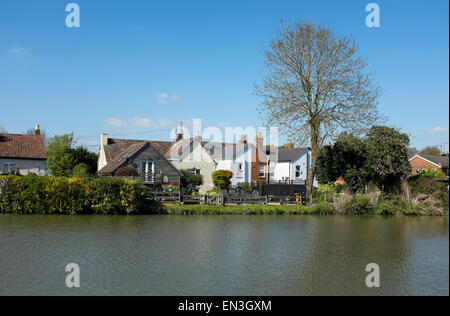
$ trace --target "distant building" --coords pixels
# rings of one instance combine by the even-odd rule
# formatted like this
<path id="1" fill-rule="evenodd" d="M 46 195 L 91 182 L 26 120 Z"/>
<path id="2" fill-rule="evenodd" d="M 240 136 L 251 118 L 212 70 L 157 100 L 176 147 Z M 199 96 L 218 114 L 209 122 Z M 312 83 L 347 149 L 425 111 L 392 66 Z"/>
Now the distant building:
<path id="1" fill-rule="evenodd" d="M 46 153 L 44 141 L 44 137 L 40 135 L 39 125 L 36 125 L 35 135 L 9 134 L 0 134 L 0 174 L 14 174 L 18 173 L 22 175 L 33 173 L 40 176 L 44 176 L 46 171 Z"/>
<path id="2" fill-rule="evenodd" d="M 449 176 L 449 156 L 446 154 L 439 156 L 421 155 L 417 155 L 410 159 L 409 160 L 411 167 L 411 176 L 417 175 L 419 171 L 428 169 L 429 168 L 441 169 L 445 175 Z"/>
<path id="3" fill-rule="evenodd" d="M 134 140 L 112 139 L 107 137 L 107 134 L 101 134 L 101 147 L 98 160 L 98 174 L 101 176 L 114 176 L 118 170 L 123 167 L 130 167 L 136 170 L 145 183 L 175 184 L 179 185 L 181 175 L 179 171 L 165 158 L 162 152 L 167 151 L 172 142 L 159 142 L 139 140 Z"/>
<path id="4" fill-rule="evenodd" d="M 291 147 L 278 147 L 277 159 L 271 165 L 271 175 L 270 182 L 278 182 L 282 181 L 291 182 L 295 182 L 306 181 L 308 174 L 310 170 L 311 160 L 311 150 L 307 147 L 301 147 L 297 148 Z"/>
<path id="5" fill-rule="evenodd" d="M 231 185 L 236 186 L 246 183 L 255 186 L 259 183 L 266 184 L 273 182 L 283 182 L 287 184 L 301 183 L 307 178 L 310 167 L 311 151 L 308 147 L 295 148 L 291 146 L 284 147 L 270 146 L 265 146 L 261 134 L 256 135 L 253 143 L 247 142 L 246 136 L 240 136 L 238 143 L 232 143 L 208 141 L 203 141 L 201 136 L 197 135 L 192 138 L 184 139 L 183 134 L 180 130 L 176 135 L 174 141 L 155 141 L 112 139 L 103 133 L 101 137 L 101 146 L 98 161 L 98 174 L 105 176 L 113 176 L 118 169 L 125 166 L 133 167 L 143 177 L 149 174 L 155 174 L 159 179 L 165 176 L 171 182 L 179 183 L 179 171 L 175 172 L 173 170 L 188 170 L 193 173 L 203 176 L 203 183 L 198 190 L 203 194 L 214 187 L 211 175 L 215 170 L 230 170 L 233 174 Z"/>

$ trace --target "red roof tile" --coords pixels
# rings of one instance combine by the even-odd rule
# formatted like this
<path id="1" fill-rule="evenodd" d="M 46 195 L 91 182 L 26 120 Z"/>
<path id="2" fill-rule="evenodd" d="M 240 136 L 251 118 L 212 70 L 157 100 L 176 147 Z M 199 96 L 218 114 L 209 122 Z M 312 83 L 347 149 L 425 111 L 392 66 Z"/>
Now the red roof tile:
<path id="1" fill-rule="evenodd" d="M 32 159 L 46 160 L 46 155 L 44 141 L 43 136 L 28 135 L 10 134 L 0 134 L 0 158 Z"/>

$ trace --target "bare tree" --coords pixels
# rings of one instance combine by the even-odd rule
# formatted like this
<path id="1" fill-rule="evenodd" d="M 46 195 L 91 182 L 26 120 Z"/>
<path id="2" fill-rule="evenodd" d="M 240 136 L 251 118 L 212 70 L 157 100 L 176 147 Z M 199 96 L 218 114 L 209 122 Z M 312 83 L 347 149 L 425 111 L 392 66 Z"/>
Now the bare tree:
<path id="1" fill-rule="evenodd" d="M 295 23 L 289 26 L 284 26 L 271 41 L 269 48 L 264 52 L 265 58 L 264 76 L 261 83 L 256 85 L 256 95 L 261 98 L 261 113 L 269 124 L 277 124 L 290 139 L 298 144 L 310 144 L 312 160 L 307 182 L 307 194 L 312 203 L 312 191 L 318 153 L 325 141 L 332 139 L 339 133 L 344 130 L 360 134 L 382 118 L 377 110 L 379 90 L 372 73 L 366 71 L 366 60 L 358 56 L 358 46 L 354 40 L 336 35 L 328 28 L 307 23 Z"/>

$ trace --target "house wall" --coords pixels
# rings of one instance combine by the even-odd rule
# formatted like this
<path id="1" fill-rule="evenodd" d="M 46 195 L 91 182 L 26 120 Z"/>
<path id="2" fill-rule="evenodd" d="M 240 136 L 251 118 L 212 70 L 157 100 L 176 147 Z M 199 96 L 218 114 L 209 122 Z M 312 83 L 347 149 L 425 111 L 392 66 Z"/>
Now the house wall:
<path id="1" fill-rule="evenodd" d="M 172 163 L 178 170 L 185 169 L 199 169 L 200 173 L 203 177 L 203 185 L 199 187 L 200 194 L 204 194 L 208 191 L 214 187 L 211 175 L 216 169 L 216 167 L 214 163 L 203 162 L 183 161 L 182 162 L 172 161 Z"/>
<path id="2" fill-rule="evenodd" d="M 0 158 L 0 173 L 2 172 L 3 168 L 3 164 L 8 163 L 14 163 L 19 170 L 20 174 L 22 175 L 26 175 L 31 172 L 36 174 L 40 176 L 45 176 L 46 167 L 46 163 L 45 160 L 36 160 L 22 159 Z"/>
<path id="3" fill-rule="evenodd" d="M 142 175 L 145 170 L 141 170 L 142 162 L 149 161 L 154 163 L 155 177 L 155 181 L 161 181 L 161 183 L 166 175 L 168 179 L 168 183 L 180 183 L 180 174 L 178 170 L 167 160 L 159 153 L 160 152 L 148 143 L 144 148 L 144 149 L 137 153 L 134 157 L 129 163 L 129 165 L 137 170 Z"/>
<path id="4" fill-rule="evenodd" d="M 290 162 L 271 162 L 271 170 L 273 170 L 273 176 L 270 180 L 278 181 L 285 180 L 286 177 L 291 177 L 291 166 Z"/>
<path id="5" fill-rule="evenodd" d="M 411 160 L 410 159 L 411 170 L 411 174 L 409 175 L 413 176 L 417 175 L 417 170 L 421 169 L 434 168 L 439 169 L 439 167 L 425 160 L 420 157 L 416 157 Z"/>
<path id="6" fill-rule="evenodd" d="M 271 178 L 272 181 L 282 181 L 288 178 L 291 180 L 306 180 L 310 166 L 310 162 L 308 161 L 311 157 L 307 151 L 290 162 L 270 162 L 270 169 L 273 174 Z M 298 165 L 300 168 L 300 177 L 296 177 L 296 168 Z"/>
<path id="7" fill-rule="evenodd" d="M 183 153 L 179 160 L 174 160 L 170 161 L 178 170 L 185 169 L 199 169 L 200 173 L 203 177 L 203 185 L 199 187 L 199 190 L 202 195 L 214 187 L 211 175 L 216 169 L 216 162 L 212 158 L 206 151 L 198 142 L 194 142 L 192 150 L 187 151 Z"/>
<path id="8" fill-rule="evenodd" d="M 307 154 L 309 153 L 306 153 L 296 158 L 298 159 L 293 160 L 290 165 L 290 179 L 293 180 L 306 180 L 307 178 L 308 171 L 309 165 L 308 159 L 310 155 Z M 297 166 L 301 167 L 300 168 L 300 176 L 296 177 Z"/>

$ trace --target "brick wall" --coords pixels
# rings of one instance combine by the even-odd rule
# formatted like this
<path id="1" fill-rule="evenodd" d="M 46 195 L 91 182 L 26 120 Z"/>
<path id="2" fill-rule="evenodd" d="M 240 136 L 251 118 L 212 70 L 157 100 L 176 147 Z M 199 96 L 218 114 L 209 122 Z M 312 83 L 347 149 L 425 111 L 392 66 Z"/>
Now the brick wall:
<path id="1" fill-rule="evenodd" d="M 411 167 L 412 168 L 411 172 L 411 176 L 417 175 L 417 170 L 419 169 L 436 168 L 440 168 L 435 165 L 419 157 L 416 157 L 410 161 Z"/>

